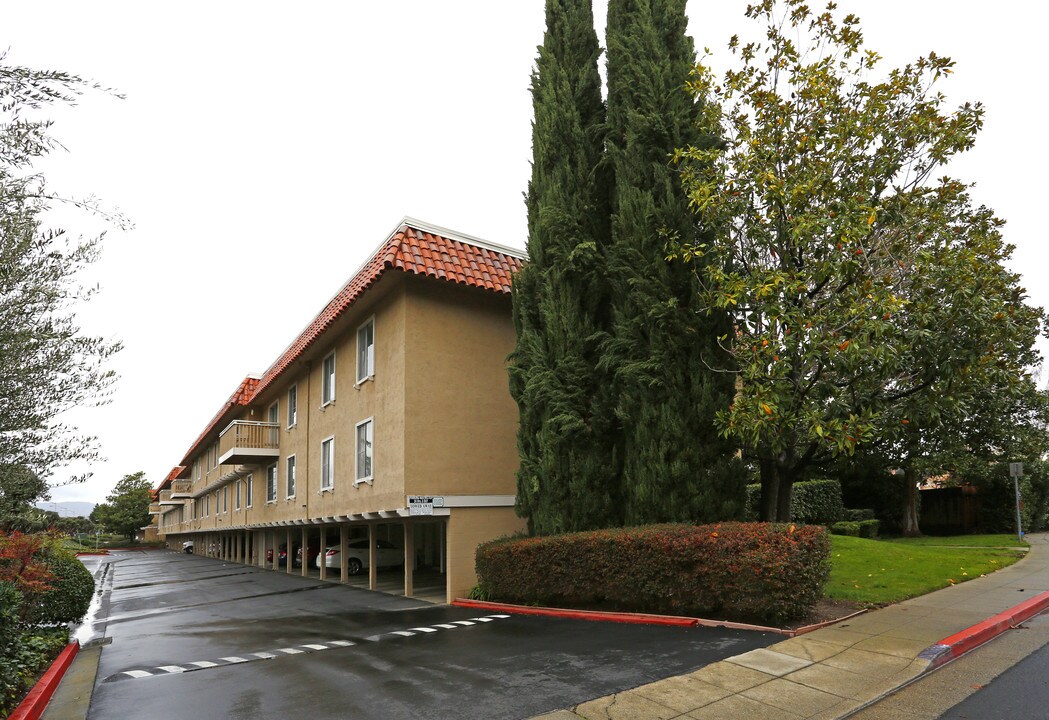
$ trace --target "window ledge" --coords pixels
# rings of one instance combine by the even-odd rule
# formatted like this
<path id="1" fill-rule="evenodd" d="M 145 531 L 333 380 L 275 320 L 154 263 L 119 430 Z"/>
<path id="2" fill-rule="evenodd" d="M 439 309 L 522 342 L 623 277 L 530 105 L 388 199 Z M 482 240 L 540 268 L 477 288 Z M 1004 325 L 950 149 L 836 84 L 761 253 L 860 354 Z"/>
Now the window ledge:
<path id="1" fill-rule="evenodd" d="M 374 480 L 373 476 L 368 476 L 370 477 L 358 479 L 353 482 L 354 486 L 356 487 L 362 484 L 372 485 Z"/>

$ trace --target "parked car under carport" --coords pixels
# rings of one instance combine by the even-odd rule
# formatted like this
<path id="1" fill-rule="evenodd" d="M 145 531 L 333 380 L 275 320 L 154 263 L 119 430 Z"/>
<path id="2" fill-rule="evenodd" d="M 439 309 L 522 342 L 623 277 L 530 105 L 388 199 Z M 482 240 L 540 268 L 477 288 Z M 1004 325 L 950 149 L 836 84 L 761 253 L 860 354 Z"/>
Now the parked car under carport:
<path id="1" fill-rule="evenodd" d="M 369 568 L 369 551 L 367 538 L 349 542 L 347 548 L 347 571 L 349 575 L 357 575 L 364 569 Z M 404 561 L 403 550 L 386 540 L 378 539 L 376 545 L 377 568 L 402 566 Z M 341 568 L 340 553 L 340 546 L 328 546 L 323 556 L 325 565 L 329 569 L 337 569 Z M 317 568 L 321 568 L 321 556 L 317 555 L 314 564 Z"/>

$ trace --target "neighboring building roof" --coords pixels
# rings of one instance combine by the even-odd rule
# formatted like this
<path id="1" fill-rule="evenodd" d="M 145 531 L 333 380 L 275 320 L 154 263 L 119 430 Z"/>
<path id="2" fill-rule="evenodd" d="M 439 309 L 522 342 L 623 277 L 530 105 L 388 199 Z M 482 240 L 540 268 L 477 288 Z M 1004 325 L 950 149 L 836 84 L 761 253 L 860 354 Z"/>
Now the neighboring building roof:
<path id="1" fill-rule="evenodd" d="M 353 276 L 260 378 L 247 378 L 223 406 L 186 453 L 181 465 L 187 466 L 204 441 L 235 408 L 248 405 L 278 379 L 351 307 L 361 295 L 390 269 L 440 279 L 501 294 L 510 294 L 513 275 L 524 266 L 525 253 L 411 218 L 405 217 Z"/>

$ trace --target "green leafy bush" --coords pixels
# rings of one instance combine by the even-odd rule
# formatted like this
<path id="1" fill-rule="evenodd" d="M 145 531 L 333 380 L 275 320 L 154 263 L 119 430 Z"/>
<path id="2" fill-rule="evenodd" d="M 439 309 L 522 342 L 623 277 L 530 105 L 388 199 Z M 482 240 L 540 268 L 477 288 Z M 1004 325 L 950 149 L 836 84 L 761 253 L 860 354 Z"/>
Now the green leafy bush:
<path id="1" fill-rule="evenodd" d="M 95 587 L 92 575 L 76 557 L 57 542 L 53 542 L 48 546 L 46 564 L 53 578 L 49 583 L 50 589 L 37 595 L 28 616 L 30 621 L 39 624 L 49 624 L 77 622 L 83 618 L 89 608 Z"/>
<path id="2" fill-rule="evenodd" d="M 791 507 L 791 516 L 794 522 L 812 524 L 829 525 L 843 518 L 845 511 L 843 506 L 841 487 L 837 480 L 829 479 L 821 479 L 795 483 L 792 488 Z M 757 520 L 760 501 L 760 484 L 747 485 L 747 497 L 746 518 L 753 520 Z"/>
<path id="3" fill-rule="evenodd" d="M 880 522 L 876 519 L 868 519 L 864 520 L 858 521 L 859 531 L 859 537 L 873 539 L 878 537 Z"/>
<path id="4" fill-rule="evenodd" d="M 860 536 L 860 521 L 840 521 L 830 525 L 830 530 L 832 534 L 856 537 Z"/>
<path id="5" fill-rule="evenodd" d="M 68 637 L 65 628 L 25 630 L 14 642 L 4 647 L 0 647 L 0 717 L 7 717 L 21 701 L 38 676 L 67 643 Z"/>
<path id="6" fill-rule="evenodd" d="M 476 557 L 480 591 L 499 601 L 675 614 L 717 614 L 734 619 L 776 622 L 802 616 L 820 599 L 829 571 L 829 538 L 825 528 L 761 523 L 725 523 L 713 525 L 659 525 L 520 539 L 497 540 L 479 546 Z"/>

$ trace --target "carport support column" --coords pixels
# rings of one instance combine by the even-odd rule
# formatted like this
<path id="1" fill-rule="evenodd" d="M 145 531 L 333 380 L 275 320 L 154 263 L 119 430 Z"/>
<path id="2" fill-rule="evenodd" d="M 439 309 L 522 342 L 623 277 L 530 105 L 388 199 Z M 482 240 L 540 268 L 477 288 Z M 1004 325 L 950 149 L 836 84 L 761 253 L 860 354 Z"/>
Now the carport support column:
<path id="1" fill-rule="evenodd" d="M 293 567 L 292 548 L 292 531 L 289 527 L 285 532 L 286 538 L 286 574 L 292 574 Z"/>
<path id="2" fill-rule="evenodd" d="M 327 576 L 326 572 L 327 568 L 326 554 L 327 540 L 327 526 L 321 526 L 319 532 L 320 536 L 319 543 L 318 559 L 319 569 L 319 576 L 321 580 L 325 580 Z"/>
<path id="3" fill-rule="evenodd" d="M 259 531 L 258 553 L 256 558 L 256 562 L 260 567 L 265 568 L 266 545 L 267 546 L 266 540 L 267 532 L 266 530 Z"/>
<path id="4" fill-rule="evenodd" d="M 301 577 L 307 577 L 308 573 L 308 530 L 307 526 L 303 526 L 301 530 L 301 543 L 300 547 L 302 563 L 301 564 Z M 289 565 L 293 562 L 290 553 L 290 546 L 289 548 Z"/>
<path id="5" fill-rule="evenodd" d="M 377 526 L 373 523 L 368 524 L 369 584 L 369 590 L 375 590 L 377 586 L 376 529 Z"/>
<path id="6" fill-rule="evenodd" d="M 339 554 L 340 560 L 340 578 L 343 583 L 348 582 L 348 535 L 349 529 L 347 525 L 343 524 L 339 526 L 340 528 L 340 550 Z"/>
<path id="7" fill-rule="evenodd" d="M 414 593 L 413 581 L 414 561 L 415 554 L 414 543 L 414 526 L 411 520 L 405 519 L 403 524 L 404 544 L 404 597 L 412 597 Z"/>

